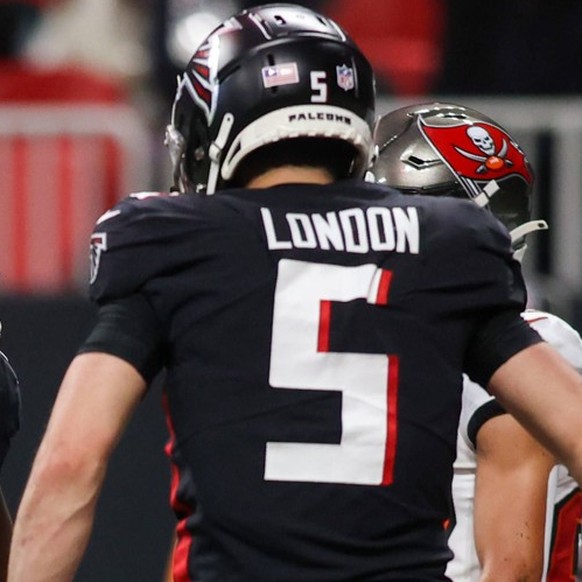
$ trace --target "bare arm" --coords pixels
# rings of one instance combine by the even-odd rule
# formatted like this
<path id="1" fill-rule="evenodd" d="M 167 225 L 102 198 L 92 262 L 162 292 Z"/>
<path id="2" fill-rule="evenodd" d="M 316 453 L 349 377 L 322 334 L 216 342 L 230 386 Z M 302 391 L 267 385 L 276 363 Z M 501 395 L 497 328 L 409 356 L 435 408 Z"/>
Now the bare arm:
<path id="1" fill-rule="evenodd" d="M 550 454 L 521 427 L 511 415 L 503 414 L 487 421 L 480 430 L 477 437 L 477 467 L 474 514 L 475 542 L 482 569 L 481 581 L 538 582 L 542 578 L 545 515 L 548 477 L 554 462 Z"/>
<path id="2" fill-rule="evenodd" d="M 7 573 L 9 551 L 12 532 L 12 520 L 7 506 L 4 499 L 2 491 L 0 489 L 0 582 L 5 582 Z"/>
<path id="3" fill-rule="evenodd" d="M 88 542 L 93 523 L 96 502 L 104 479 L 109 458 L 133 411 L 145 392 L 145 381 L 131 365 L 112 355 L 97 353 L 88 353 L 76 357 L 71 364 L 62 383 L 47 429 L 40 446 L 17 514 L 12 541 L 8 581 L 13 582 L 68 582 L 72 580 L 81 560 Z"/>
<path id="4" fill-rule="evenodd" d="M 515 416 L 555 457 L 566 465 L 578 483 L 582 483 L 582 377 L 560 356 L 546 343 L 539 343 L 520 352 L 511 358 L 494 373 L 489 383 L 489 390 L 495 395 L 505 408 Z"/>

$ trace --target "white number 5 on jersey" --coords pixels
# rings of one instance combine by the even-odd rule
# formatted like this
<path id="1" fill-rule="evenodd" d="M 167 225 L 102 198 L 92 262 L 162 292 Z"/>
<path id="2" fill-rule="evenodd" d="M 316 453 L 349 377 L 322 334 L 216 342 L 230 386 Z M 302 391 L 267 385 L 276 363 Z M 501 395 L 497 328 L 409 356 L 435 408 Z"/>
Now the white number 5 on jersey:
<path id="1" fill-rule="evenodd" d="M 375 485 L 391 484 L 396 445 L 398 357 L 379 354 L 345 353 L 329 353 L 329 319 L 331 302 L 347 302 L 364 298 L 371 304 L 386 304 L 391 274 L 372 264 L 352 267 L 311 263 L 285 259 L 279 262 L 275 296 L 269 384 L 276 389 L 342 391 L 341 442 L 336 444 L 281 442 L 267 442 L 264 478 L 268 480 Z"/>

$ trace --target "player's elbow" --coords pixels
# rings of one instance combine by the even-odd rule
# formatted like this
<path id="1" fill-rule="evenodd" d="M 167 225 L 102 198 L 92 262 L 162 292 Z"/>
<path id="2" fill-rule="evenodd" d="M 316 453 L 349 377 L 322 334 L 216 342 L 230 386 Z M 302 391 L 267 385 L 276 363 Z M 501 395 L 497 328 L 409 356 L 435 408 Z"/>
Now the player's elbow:
<path id="1" fill-rule="evenodd" d="M 40 489 L 55 490 L 74 487 L 97 488 L 103 480 L 106 469 L 106 463 L 105 459 L 90 452 L 73 447 L 41 447 L 35 461 L 31 477 Z"/>
<path id="2" fill-rule="evenodd" d="M 534 559 L 532 564 L 532 560 L 516 560 L 509 556 L 501 563 L 489 566 L 487 564 L 483 565 L 483 572 L 479 582 L 539 582 L 542 577 L 542 573 L 543 565 L 541 560 Z"/>

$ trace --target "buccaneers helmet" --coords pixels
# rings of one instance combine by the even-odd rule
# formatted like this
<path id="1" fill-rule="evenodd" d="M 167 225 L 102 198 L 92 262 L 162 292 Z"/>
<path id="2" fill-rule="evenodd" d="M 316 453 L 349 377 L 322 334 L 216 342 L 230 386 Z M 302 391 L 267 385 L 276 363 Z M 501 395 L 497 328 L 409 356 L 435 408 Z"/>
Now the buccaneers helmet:
<path id="1" fill-rule="evenodd" d="M 380 118 L 375 129 L 376 158 L 372 171 L 375 180 L 409 193 L 468 197 L 482 207 L 486 207 L 502 221 L 510 232 L 517 258 L 521 258 L 525 249 L 525 235 L 536 230 L 548 229 L 544 220 L 531 220 L 531 200 L 534 178 L 533 171 L 523 151 L 514 139 L 497 122 L 477 111 L 457 104 L 433 102 L 400 108 Z"/>
<path id="2" fill-rule="evenodd" d="M 228 186 L 242 160 L 261 146 L 295 138 L 327 138 L 346 142 L 353 147 L 350 176 L 362 177 L 369 164 L 373 145 L 372 138 L 375 101 L 375 83 L 371 66 L 356 46 L 335 22 L 307 8 L 290 4 L 269 4 L 245 10 L 221 24 L 199 46 L 179 81 L 172 112 L 171 123 L 165 132 L 172 162 L 175 188 L 181 191 L 194 190 L 211 194 Z"/>

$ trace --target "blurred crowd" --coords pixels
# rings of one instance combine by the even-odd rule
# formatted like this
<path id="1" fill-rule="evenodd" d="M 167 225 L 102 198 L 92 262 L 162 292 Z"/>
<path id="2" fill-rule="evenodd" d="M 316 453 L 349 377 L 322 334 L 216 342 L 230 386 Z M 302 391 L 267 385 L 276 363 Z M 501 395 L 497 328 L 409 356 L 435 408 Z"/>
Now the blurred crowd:
<path id="1" fill-rule="evenodd" d="M 582 40 L 574 23 L 582 21 L 582 3 L 576 0 L 549 3 L 545 0 L 489 0 L 487 4 L 434 0 L 304 0 L 298 2 L 329 14 L 341 24 L 363 49 L 376 68 L 381 92 L 399 95 L 449 94 L 458 95 L 522 94 L 537 95 L 574 94 L 582 91 L 582 77 L 570 68 L 582 46 Z M 43 73 L 75 69 L 76 74 L 85 73 L 100 91 L 102 98 L 119 98 L 121 94 L 143 106 L 154 120 L 159 113 L 165 115 L 175 88 L 175 76 L 188 59 L 198 41 L 229 14 L 258 2 L 248 0 L 0 0 L 0 52 L 3 73 L 0 77 L 0 99 L 27 95 L 15 76 L 8 76 L 7 62 L 18 62 L 31 75 L 31 66 Z M 44 83 L 44 89 L 29 89 L 32 97 L 50 96 L 50 84 Z M 88 86 L 71 81 L 69 91 L 83 94 Z M 66 92 L 66 82 L 61 80 L 61 91 Z"/>
<path id="2" fill-rule="evenodd" d="M 168 121 L 178 75 L 201 40 L 220 22 L 240 9 L 264 2 L 256 0 L 0 0 L 0 103 L 124 103 L 133 106 L 151 134 L 153 154 L 151 188 L 167 189 L 169 168 L 162 142 L 163 128 Z M 576 23 L 582 22 L 581 0 L 491 0 L 479 3 L 438 0 L 294 0 L 333 17 L 357 42 L 377 71 L 379 95 L 430 100 L 435 96 L 461 100 L 466 96 L 520 95 L 525 96 L 575 96 L 582 93 L 582 75 L 577 72 L 576 55 L 582 52 L 582 39 Z M 11 239 L 20 240 L 16 232 Z"/>

